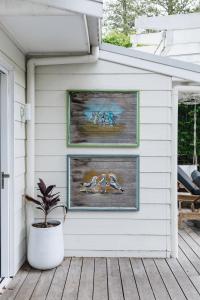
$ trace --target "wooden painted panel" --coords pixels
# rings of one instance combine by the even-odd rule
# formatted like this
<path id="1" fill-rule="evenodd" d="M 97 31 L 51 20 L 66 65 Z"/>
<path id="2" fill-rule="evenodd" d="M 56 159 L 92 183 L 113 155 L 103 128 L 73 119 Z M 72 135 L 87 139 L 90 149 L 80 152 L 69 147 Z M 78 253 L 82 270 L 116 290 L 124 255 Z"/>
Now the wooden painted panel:
<path id="1" fill-rule="evenodd" d="M 45 124 L 45 123 L 50 124 L 62 124 L 66 123 L 66 109 L 62 107 L 37 107 L 36 110 L 36 123 Z"/>
<path id="2" fill-rule="evenodd" d="M 23 70 L 25 70 L 25 57 L 23 53 L 17 48 L 3 31 L 4 30 L 0 29 L 0 51 L 7 56 L 8 59 L 11 59 L 11 63 L 13 64 L 13 62 Z"/>
<path id="3" fill-rule="evenodd" d="M 96 219 L 95 226 L 94 228 L 93 224 L 93 219 L 70 219 L 64 224 L 64 232 L 69 235 L 76 234 L 94 234 L 101 235 L 103 234 L 108 235 L 113 234 L 118 235 L 122 234 L 127 235 L 164 235 L 170 233 L 170 221 L 160 220 L 143 220 L 143 226 L 141 226 L 141 221 L 133 219 L 131 220 L 121 219 L 117 220 L 109 219 Z"/>
<path id="4" fill-rule="evenodd" d="M 24 206 L 25 202 L 24 201 L 23 196 L 25 193 L 25 174 L 22 174 L 22 175 L 15 177 L 14 182 L 14 210 L 16 211 L 20 209 Z"/>
<path id="5" fill-rule="evenodd" d="M 170 188 L 170 173 L 140 173 L 140 184 L 141 188 L 152 188 L 157 189 L 164 188 L 162 189 Z M 55 184 L 59 188 L 66 187 L 66 179 L 67 177 L 66 172 L 36 172 L 35 174 L 36 180 L 37 182 L 38 178 L 43 178 L 47 183 L 48 184 Z"/>
<path id="6" fill-rule="evenodd" d="M 172 155 L 171 154 L 171 142 L 169 141 L 141 141 L 139 149 L 126 149 L 126 152 L 123 152 L 123 154 L 140 154 L 140 156 L 146 156 L 150 157 L 161 156 L 163 157 Z M 83 152 L 79 149 L 77 148 L 66 148 L 66 145 L 65 140 L 36 140 L 36 155 L 57 155 L 55 156 L 65 155 L 66 153 L 73 154 L 79 154 Z M 103 153 L 108 154 L 121 154 L 122 150 L 121 149 L 113 148 L 109 148 Z M 94 153 L 94 149 L 88 149 L 84 148 L 84 154 L 92 154 Z M 96 148 L 95 151 L 95 154 L 102 154 L 102 149 Z"/>
<path id="7" fill-rule="evenodd" d="M 16 243 L 19 244 L 23 240 L 26 235 L 26 231 L 25 233 L 26 227 L 25 229 L 24 223 L 26 222 L 25 211 L 25 206 L 20 209 L 16 210 L 15 214 L 14 227 L 14 232 Z"/>
<path id="8" fill-rule="evenodd" d="M 125 257 L 152 258 L 163 258 L 170 257 L 170 251 L 162 250 L 151 251 L 147 250 L 148 251 L 144 250 L 135 250 L 119 251 L 99 250 L 81 250 L 75 249 L 69 250 L 66 248 L 64 252 L 65 256 L 68 257 L 76 256 L 79 257 L 101 257 L 99 258 L 106 257 Z"/>
<path id="9" fill-rule="evenodd" d="M 139 129 L 138 92 L 131 91 L 127 92 L 120 92 L 88 91 L 68 91 L 67 105 L 68 111 L 67 110 L 68 124 L 68 138 L 67 136 L 68 146 L 99 146 L 99 147 L 115 145 L 120 146 L 137 146 L 139 137 L 138 138 Z"/>
<path id="10" fill-rule="evenodd" d="M 140 235 L 136 236 L 122 235 L 100 235 L 97 237 L 94 235 L 64 235 L 64 240 L 66 245 L 68 245 L 67 249 L 70 250 L 101 250 L 120 251 L 118 250 L 125 251 L 136 250 L 140 251 L 144 250 L 149 251 L 162 250 L 166 249 L 166 236 L 144 236 Z"/>
<path id="11" fill-rule="evenodd" d="M 140 169 L 142 173 L 154 173 L 152 172 L 163 173 L 170 172 L 171 170 L 171 158 L 169 157 L 141 157 L 140 162 Z"/>
<path id="12" fill-rule="evenodd" d="M 14 151 L 15 157 L 25 157 L 25 141 L 23 140 L 15 140 L 14 146 L 15 150 Z"/>
<path id="13" fill-rule="evenodd" d="M 16 102 L 15 101 L 14 110 L 14 115 L 15 121 L 23 122 L 24 124 L 25 120 L 25 108 L 24 104 L 23 104 Z"/>
<path id="14" fill-rule="evenodd" d="M 138 157 L 134 156 L 130 157 L 126 156 L 122 157 L 118 156 L 114 157 L 104 156 L 68 156 L 68 207 L 71 209 L 102 209 L 106 210 L 111 209 L 132 209 L 136 210 L 139 209 L 139 162 Z"/>
<path id="15" fill-rule="evenodd" d="M 141 113 L 140 117 L 141 119 L 141 123 L 149 123 L 153 124 L 158 123 L 164 124 L 162 123 L 171 123 L 171 108 L 155 107 L 150 107 L 152 108 L 147 107 L 143 107 L 143 109 L 141 109 Z"/>
<path id="16" fill-rule="evenodd" d="M 36 91 L 36 107 L 66 107 L 66 91 Z"/>
<path id="17" fill-rule="evenodd" d="M 23 157 L 19 158 L 15 158 L 14 165 L 14 171 L 15 171 L 14 173 L 16 177 L 24 174 L 25 172 L 25 158 Z"/>
<path id="18" fill-rule="evenodd" d="M 140 191 L 140 195 L 141 203 L 152 204 L 170 204 L 170 189 L 164 188 L 166 189 L 156 188 L 157 189 L 149 188 L 141 188 Z"/>
<path id="19" fill-rule="evenodd" d="M 158 91 L 154 90 L 156 91 L 141 91 L 140 94 L 140 106 L 143 107 L 154 107 L 152 106 L 161 107 L 171 107 L 172 98 L 171 91 Z M 52 91 L 39 90 L 37 91 L 36 92 L 36 106 L 57 107 L 65 107 L 66 103 L 66 95 L 65 91 L 60 91 L 56 90 Z"/>
<path id="20" fill-rule="evenodd" d="M 41 172 L 64 172 L 67 170 L 66 165 L 66 157 L 64 156 L 36 156 L 36 165 L 35 170 Z M 163 173 L 170 172 L 171 170 L 171 161 L 170 157 L 141 157 L 140 160 L 140 171 L 144 173 L 148 173 L 148 172 L 152 173 L 154 172 L 158 173 L 159 172 Z"/>
<path id="21" fill-rule="evenodd" d="M 171 124 L 141 124 L 140 129 L 140 134 L 141 140 L 161 140 L 159 141 L 166 140 L 171 140 Z"/>
<path id="22" fill-rule="evenodd" d="M 140 179 L 141 183 L 140 194 L 141 207 L 139 212 L 130 213 L 126 212 L 69 212 L 68 217 L 64 225 L 64 231 L 68 237 L 65 241 L 65 255 L 107 256 L 127 256 L 164 257 L 169 256 L 170 236 L 170 204 L 171 140 L 171 79 L 159 74 L 138 74 L 137 70 L 131 70 L 126 67 L 111 63 L 103 62 L 99 65 L 82 65 L 38 67 L 36 78 L 37 83 L 36 100 L 36 116 L 37 120 L 36 129 L 36 179 L 40 177 L 47 179 L 48 183 L 57 183 L 56 191 L 60 191 L 62 201 L 66 201 L 66 171 L 65 158 L 66 154 L 94 154 L 94 149 L 78 149 L 66 147 L 65 138 L 66 127 L 65 110 L 65 89 L 106 89 L 113 90 L 140 89 L 141 113 L 141 124 L 140 128 L 141 142 L 139 149 L 119 149 L 109 148 L 105 150 L 95 149 L 95 154 L 139 154 L 141 158 L 141 170 Z M 138 250 L 133 249 L 137 241 L 135 240 L 126 248 L 129 250 L 115 250 L 106 250 L 107 239 L 104 239 L 106 229 L 112 234 L 108 237 L 113 241 L 113 235 L 123 244 L 119 232 L 128 238 L 130 233 L 141 236 L 150 247 L 147 248 L 140 244 Z M 90 234 L 102 233 L 101 248 L 98 243 L 95 250 L 87 245 L 96 244 L 96 238 L 89 242 Z M 147 236 L 151 234 L 164 242 L 159 250 L 155 250 L 156 241 Z M 62 211 L 52 212 L 50 218 L 62 218 Z M 75 235 L 80 242 L 75 244 L 71 243 L 70 237 Z M 128 222 L 134 222 L 133 226 Z M 88 235 L 80 235 L 88 232 Z M 143 235 L 146 231 L 147 235 Z"/>
<path id="23" fill-rule="evenodd" d="M 25 88 L 20 85 L 16 83 L 15 82 L 14 89 L 14 95 L 15 101 L 20 103 L 25 104 Z"/>
<path id="24" fill-rule="evenodd" d="M 144 188 L 156 188 L 154 189 L 161 188 L 170 188 L 171 184 L 170 177 L 170 173 L 141 173 L 141 187 Z"/>
<path id="25" fill-rule="evenodd" d="M 41 124 L 41 123 L 35 125 L 35 133 L 36 139 L 45 140 L 65 140 L 66 142 L 66 124 L 51 124 L 53 123 L 45 124 Z"/>
<path id="26" fill-rule="evenodd" d="M 25 124 L 21 122 L 17 121 L 15 121 L 14 126 L 14 135 L 15 139 L 20 139 L 24 140 L 25 138 Z"/>
<path id="27" fill-rule="evenodd" d="M 165 189 L 161 188 L 156 188 L 158 189 L 152 188 L 140 188 L 140 203 L 143 204 L 170 204 L 170 189 L 166 188 Z M 60 192 L 60 197 L 62 202 L 66 203 L 67 200 L 67 196 L 66 187 L 60 187 L 55 189 L 55 192 Z M 35 187 L 35 194 L 37 194 L 37 191 Z M 23 192 L 21 192 L 21 195 L 25 193 Z"/>
<path id="28" fill-rule="evenodd" d="M 141 140 L 156 140 L 160 141 L 165 140 L 171 140 L 171 125 L 169 124 L 140 124 L 140 136 Z M 66 140 L 66 124 L 62 123 L 58 124 L 59 123 L 38 123 L 40 124 L 36 124 L 36 139 L 51 140 L 51 139 L 58 140 Z M 36 118 L 40 118 L 43 122 L 46 114 L 47 109 L 43 109 L 39 114 L 43 115 L 43 119 L 41 116 Z M 62 113 L 57 121 L 60 122 L 60 121 L 62 117 Z M 51 110 L 49 110 L 49 114 L 51 115 Z M 54 116 L 52 119 L 56 118 Z M 56 114 L 56 109 L 55 112 Z"/>
<path id="29" fill-rule="evenodd" d="M 26 79 L 24 70 L 20 69 L 22 68 L 16 67 L 14 75 L 15 84 L 17 84 L 24 88 L 25 90 L 26 86 Z"/>
<path id="30" fill-rule="evenodd" d="M 119 65 L 114 63 L 101 60 L 99 60 L 95 63 L 91 64 L 74 64 L 68 65 L 46 66 L 41 66 L 36 68 L 36 73 L 39 74 L 78 74 L 76 75 L 83 74 L 92 74 L 90 75 L 97 74 L 139 74 L 137 73 L 143 74 L 147 74 L 152 73 L 145 70 L 143 70 L 122 65 Z"/>
<path id="31" fill-rule="evenodd" d="M 14 272 L 17 272 L 21 267 L 24 263 L 26 259 L 27 253 L 26 255 L 27 243 L 26 238 L 24 238 L 21 242 L 15 245 L 14 250 L 15 257 L 14 258 Z"/>
<path id="32" fill-rule="evenodd" d="M 118 220 L 119 219 L 128 220 L 128 219 L 132 220 L 132 219 L 141 221 L 141 226 L 143 226 L 143 220 L 170 220 L 170 205 L 168 204 L 146 204 L 142 203 L 140 207 L 140 210 L 136 212 L 130 211 L 132 212 L 126 211 L 104 211 L 106 212 L 100 211 L 70 211 L 68 212 L 68 216 L 66 220 L 66 225 L 68 219 L 93 219 L 94 221 L 94 227 L 95 225 L 95 220 L 100 219 L 104 220 L 105 219 L 114 219 Z M 52 211 L 51 215 L 48 217 L 53 219 L 58 218 L 62 221 L 63 221 L 63 210 L 61 209 L 56 210 Z M 36 214 L 39 218 L 43 217 L 41 213 L 37 210 Z"/>
<path id="33" fill-rule="evenodd" d="M 81 74 L 77 75 L 69 74 L 37 74 L 36 79 L 36 90 L 42 90 L 53 91 L 57 90 L 61 91 L 68 90 L 92 90 L 127 90 L 131 89 L 140 90 L 171 90 L 171 78 L 167 77 L 157 74 L 137 74 L 133 76 L 132 74 L 127 74 L 123 75 L 123 81 L 121 74 L 116 74 L 115 76 L 107 74 L 101 75 L 97 75 Z"/>
<path id="34" fill-rule="evenodd" d="M 152 106 L 159 107 L 171 107 L 172 103 L 172 95 L 171 91 L 141 91 L 140 94 L 140 105 L 143 107 L 154 107 Z"/>
<path id="35" fill-rule="evenodd" d="M 140 112 L 140 124 L 156 124 L 158 123 L 163 124 L 170 123 L 171 121 L 171 110 L 170 108 L 162 107 L 141 107 Z M 65 124 L 67 119 L 66 116 L 66 109 L 63 107 L 50 107 L 46 106 L 44 107 L 37 107 L 36 110 L 36 123 L 45 124 L 43 123 L 54 124 Z"/>

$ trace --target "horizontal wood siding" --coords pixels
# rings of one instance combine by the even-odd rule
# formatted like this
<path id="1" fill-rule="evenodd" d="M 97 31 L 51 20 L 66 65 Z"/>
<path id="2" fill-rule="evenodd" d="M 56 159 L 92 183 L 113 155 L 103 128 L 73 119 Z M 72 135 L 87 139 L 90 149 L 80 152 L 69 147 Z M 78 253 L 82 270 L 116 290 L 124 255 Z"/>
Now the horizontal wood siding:
<path id="1" fill-rule="evenodd" d="M 14 272 L 17 272 L 20 267 L 24 261 L 26 257 L 26 244 L 25 221 L 25 208 L 23 198 L 25 187 L 25 137 L 26 139 L 25 128 L 24 116 L 23 114 L 25 102 L 25 58 L 21 51 L 16 47 L 13 43 L 1 29 L 0 32 L 0 57 L 2 57 L 2 60 L 6 62 L 14 67 L 14 115 L 14 157 L 15 155 L 14 164 L 14 209 L 14 247 L 13 251 L 14 259 Z"/>
<path id="2" fill-rule="evenodd" d="M 55 183 L 63 201 L 66 201 L 66 154 L 140 154 L 140 210 L 136 212 L 70 212 L 64 223 L 65 255 L 89 256 L 93 255 L 100 256 L 106 255 L 111 256 L 147 256 L 165 257 L 170 255 L 170 201 L 171 171 L 171 78 L 141 70 L 118 65 L 100 60 L 98 63 L 90 65 L 78 65 L 37 67 L 36 72 L 36 160 L 35 187 L 39 177 L 43 178 L 49 183 Z M 66 89 L 117 90 L 140 90 L 140 147 L 132 149 L 100 149 L 90 148 L 86 149 L 66 148 Z M 63 221 L 61 209 L 52 213 L 49 218 L 58 218 Z M 41 218 L 41 215 L 37 212 L 36 218 Z M 23 148 L 22 143 L 19 148 Z"/>

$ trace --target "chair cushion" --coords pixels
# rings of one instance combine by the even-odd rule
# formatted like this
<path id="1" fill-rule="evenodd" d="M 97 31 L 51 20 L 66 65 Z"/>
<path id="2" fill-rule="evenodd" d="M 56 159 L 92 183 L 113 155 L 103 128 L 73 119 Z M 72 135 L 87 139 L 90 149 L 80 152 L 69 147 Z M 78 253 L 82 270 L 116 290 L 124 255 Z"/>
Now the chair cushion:
<path id="1" fill-rule="evenodd" d="M 186 174 L 180 166 L 178 166 L 178 180 L 191 194 L 196 195 L 200 195 L 200 189 L 193 183 L 191 178 Z"/>
<path id="2" fill-rule="evenodd" d="M 200 189 L 200 172 L 196 170 L 194 170 L 191 175 L 192 179 L 196 186 L 198 186 Z"/>

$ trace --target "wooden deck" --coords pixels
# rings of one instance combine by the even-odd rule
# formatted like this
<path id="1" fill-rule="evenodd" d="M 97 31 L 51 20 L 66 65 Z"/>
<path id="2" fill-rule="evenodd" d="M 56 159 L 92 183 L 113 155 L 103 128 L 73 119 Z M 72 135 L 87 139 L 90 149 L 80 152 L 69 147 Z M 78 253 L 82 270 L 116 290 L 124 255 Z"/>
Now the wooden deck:
<path id="1" fill-rule="evenodd" d="M 0 298 L 0 300 L 29 300 L 58 300 L 62 299 L 71 300 L 151 300 L 155 299 L 160 300 L 168 300 L 166 299 L 181 300 L 185 299 L 192 300 L 200 300 L 200 229 L 196 229 L 191 227 L 186 227 L 179 231 L 179 259 L 151 259 L 117 258 L 66 258 L 61 266 L 55 269 L 42 272 L 31 268 L 25 264 L 12 281 Z"/>

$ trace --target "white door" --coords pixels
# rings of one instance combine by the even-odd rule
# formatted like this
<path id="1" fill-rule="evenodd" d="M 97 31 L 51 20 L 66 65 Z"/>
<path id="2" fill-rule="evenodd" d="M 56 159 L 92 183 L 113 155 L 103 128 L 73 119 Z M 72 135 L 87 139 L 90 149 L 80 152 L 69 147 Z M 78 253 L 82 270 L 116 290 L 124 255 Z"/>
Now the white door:
<path id="1" fill-rule="evenodd" d="M 9 251 L 10 247 L 9 243 L 10 237 L 10 228 L 9 224 L 10 216 L 10 212 L 9 214 L 10 208 L 9 206 L 10 202 L 10 181 L 9 183 L 10 178 L 9 169 L 10 169 L 9 154 L 9 118 L 10 120 L 9 111 L 9 103 L 7 95 L 8 95 L 8 79 L 6 74 L 0 72 L 0 121 L 1 119 L 0 126 L 0 185 L 1 189 L 0 198 L 0 212 L 1 210 L 0 219 L 0 249 L 1 253 L 0 260 L 0 273 L 1 271 L 0 277 L 8 277 L 10 268 L 10 255 Z"/>

